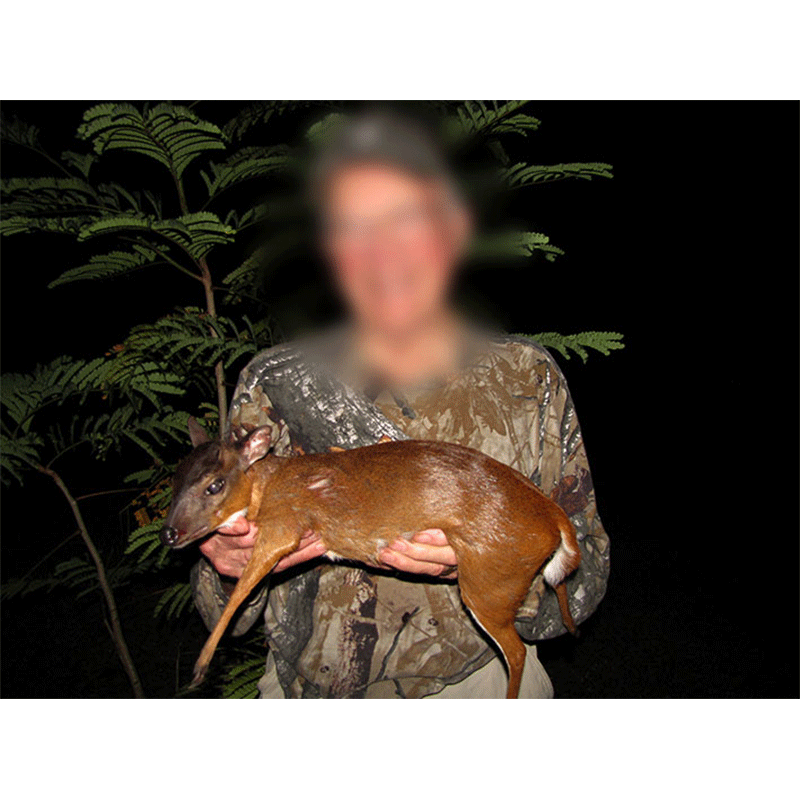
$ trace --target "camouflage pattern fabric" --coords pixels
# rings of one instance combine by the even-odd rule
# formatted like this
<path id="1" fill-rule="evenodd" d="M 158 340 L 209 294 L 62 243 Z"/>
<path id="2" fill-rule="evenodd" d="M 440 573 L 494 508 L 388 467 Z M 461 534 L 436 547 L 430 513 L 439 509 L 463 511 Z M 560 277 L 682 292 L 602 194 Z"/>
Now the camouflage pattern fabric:
<path id="1" fill-rule="evenodd" d="M 448 441 L 478 449 L 528 476 L 563 507 L 575 525 L 583 558 L 580 568 L 566 581 L 572 610 L 577 625 L 594 611 L 604 594 L 609 570 L 609 542 L 597 512 L 592 481 L 578 421 L 564 377 L 548 352 L 525 338 L 493 336 L 462 370 L 440 386 L 423 388 L 400 399 L 385 392 L 370 400 L 364 393 L 336 382 L 331 373 L 318 367 L 326 358 L 310 358 L 300 345 L 284 345 L 262 352 L 243 370 L 231 405 L 231 431 L 238 437 L 260 425 L 272 426 L 276 455 L 324 451 L 333 446 L 348 448 L 374 443 L 383 437 Z M 268 643 L 275 659 L 278 677 L 288 697 L 423 697 L 459 681 L 496 657 L 496 651 L 474 624 L 462 604 L 456 583 L 325 562 L 276 576 L 253 597 L 237 618 L 233 634 L 245 632 L 263 610 Z M 528 641 L 551 638 L 565 632 L 554 594 L 538 575 L 517 617 L 517 630 Z M 203 559 L 192 572 L 196 604 L 209 628 L 214 626 L 228 598 L 217 572 Z"/>

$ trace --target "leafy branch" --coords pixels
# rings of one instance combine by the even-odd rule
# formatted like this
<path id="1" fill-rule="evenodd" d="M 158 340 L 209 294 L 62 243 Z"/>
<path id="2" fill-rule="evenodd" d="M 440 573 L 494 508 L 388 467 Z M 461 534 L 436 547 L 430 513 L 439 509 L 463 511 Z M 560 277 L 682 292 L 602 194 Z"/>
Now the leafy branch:
<path id="1" fill-rule="evenodd" d="M 546 332 L 535 334 L 518 334 L 534 341 L 543 346 L 554 349 L 567 359 L 570 359 L 570 351 L 578 355 L 585 364 L 588 357 L 587 347 L 593 349 L 605 355 L 609 355 L 611 351 L 624 349 L 623 334 L 617 332 L 599 331 L 586 331 L 580 333 L 567 335 L 551 332 Z"/>

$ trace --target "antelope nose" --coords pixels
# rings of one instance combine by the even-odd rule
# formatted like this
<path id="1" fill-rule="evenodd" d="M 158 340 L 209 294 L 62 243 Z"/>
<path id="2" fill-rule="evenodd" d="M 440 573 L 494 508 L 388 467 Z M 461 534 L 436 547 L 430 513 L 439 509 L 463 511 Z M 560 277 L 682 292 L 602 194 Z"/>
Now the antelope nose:
<path id="1" fill-rule="evenodd" d="M 160 537 L 163 544 L 167 546 L 173 546 L 177 541 L 179 537 L 179 533 L 176 528 L 169 526 L 164 526 L 161 531 Z"/>

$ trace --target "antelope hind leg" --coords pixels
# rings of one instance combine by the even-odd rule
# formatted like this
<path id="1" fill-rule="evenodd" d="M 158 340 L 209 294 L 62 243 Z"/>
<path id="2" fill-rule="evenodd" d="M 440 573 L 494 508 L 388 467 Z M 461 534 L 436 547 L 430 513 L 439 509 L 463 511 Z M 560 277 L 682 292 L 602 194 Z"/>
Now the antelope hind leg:
<path id="1" fill-rule="evenodd" d="M 573 636 L 578 637 L 579 632 L 574 622 L 569 606 L 565 583 L 562 582 L 555 587 L 555 589 L 562 618 L 565 626 Z"/>

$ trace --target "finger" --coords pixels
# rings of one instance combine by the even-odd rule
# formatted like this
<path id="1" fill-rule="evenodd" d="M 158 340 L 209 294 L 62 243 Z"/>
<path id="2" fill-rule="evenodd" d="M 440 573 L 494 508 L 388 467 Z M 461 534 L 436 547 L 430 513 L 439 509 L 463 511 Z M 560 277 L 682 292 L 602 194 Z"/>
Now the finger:
<path id="1" fill-rule="evenodd" d="M 295 551 L 282 558 L 274 568 L 274 572 L 279 572 L 317 557 L 323 555 L 326 551 L 325 545 L 320 541 L 316 541 Z"/>
<path id="2" fill-rule="evenodd" d="M 248 548 L 232 552 L 227 550 L 221 551 L 218 550 L 206 553 L 207 558 L 210 560 L 216 571 L 223 575 L 239 579 L 252 554 L 252 548 Z"/>
<path id="3" fill-rule="evenodd" d="M 238 536 L 212 535 L 200 544 L 200 552 L 208 558 L 219 572 L 219 562 L 227 562 L 235 553 L 238 558 L 240 553 L 249 560 L 256 538 L 256 531 L 251 531 L 250 533 Z"/>
<path id="4" fill-rule="evenodd" d="M 228 535 L 224 534 L 216 538 L 216 542 L 219 547 L 228 550 L 234 551 L 242 549 L 252 549 L 255 543 L 257 536 L 257 529 L 252 528 L 247 532 L 242 534 L 232 535 Z"/>
<path id="5" fill-rule="evenodd" d="M 248 520 L 244 517 L 239 517 L 231 523 L 222 526 L 217 529 L 217 532 L 227 535 L 237 536 L 245 534 L 250 530 L 251 526 Z"/>
<path id="6" fill-rule="evenodd" d="M 423 562 L 432 562 L 436 564 L 448 566 L 453 566 L 457 564 L 457 558 L 455 552 L 449 545 L 441 546 L 437 545 L 421 544 L 413 542 L 409 542 L 403 539 L 398 539 L 390 545 L 390 549 L 399 553 L 406 557 Z"/>
<path id="7" fill-rule="evenodd" d="M 402 571 L 422 575 L 437 577 L 447 568 L 443 565 L 431 562 L 420 561 L 410 558 L 390 549 L 384 549 L 379 556 L 381 561 L 393 568 Z"/>
<path id="8" fill-rule="evenodd" d="M 412 538 L 413 542 L 443 546 L 447 546 L 448 542 L 445 533 L 440 529 L 426 529 L 415 534 Z"/>

